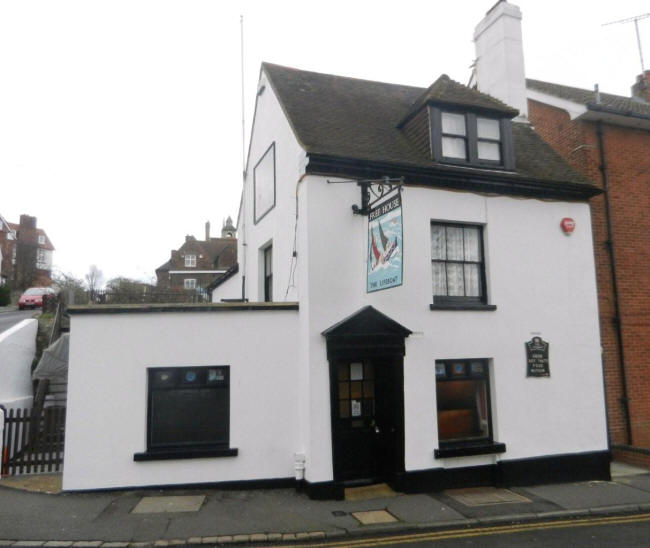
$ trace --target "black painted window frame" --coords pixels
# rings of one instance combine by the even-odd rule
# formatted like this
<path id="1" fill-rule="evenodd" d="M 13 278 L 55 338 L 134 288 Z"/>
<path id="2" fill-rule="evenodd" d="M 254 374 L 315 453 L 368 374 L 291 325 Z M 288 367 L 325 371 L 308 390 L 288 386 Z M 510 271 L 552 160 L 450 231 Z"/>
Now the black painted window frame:
<path id="1" fill-rule="evenodd" d="M 492 113 L 486 113 L 478 111 L 464 110 L 457 107 L 441 107 L 429 105 L 429 121 L 432 159 L 437 162 L 443 163 L 492 169 L 514 170 L 514 155 L 512 146 L 511 123 L 507 117 L 500 117 Z M 460 137 L 459 135 L 443 133 L 442 128 L 442 113 L 459 114 L 464 115 L 465 121 L 466 158 L 464 159 L 444 156 L 442 152 L 442 137 Z M 500 138 L 499 140 L 478 137 L 478 118 L 492 119 L 499 122 Z M 496 161 L 478 158 L 478 141 L 498 143 L 500 152 L 500 160 Z"/>
<path id="2" fill-rule="evenodd" d="M 272 244 L 268 244 L 262 251 L 263 277 L 263 294 L 264 302 L 273 302 L 273 248 Z"/>
<path id="3" fill-rule="evenodd" d="M 433 267 L 434 263 L 442 263 L 446 265 L 450 263 L 463 265 L 467 264 L 478 265 L 478 273 L 480 278 L 479 285 L 479 296 L 465 296 L 434 295 L 432 286 L 432 296 L 434 305 L 487 305 L 487 290 L 484 247 L 483 239 L 484 237 L 483 226 L 478 224 L 444 222 L 436 221 L 432 221 L 430 225 L 430 238 L 432 237 L 431 230 L 434 226 L 440 226 L 445 227 L 445 245 L 448 246 L 446 228 L 450 227 L 459 228 L 473 228 L 478 229 L 479 235 L 478 239 L 480 260 L 475 261 L 440 259 L 431 258 L 431 263 L 432 277 L 433 279 Z M 467 293 L 465 279 L 464 268 L 463 269 L 464 292 Z M 447 283 L 447 294 L 448 292 L 448 278 L 446 275 Z"/>
<path id="4" fill-rule="evenodd" d="M 468 122 L 467 116 L 462 113 L 447 111 L 441 111 L 440 114 L 441 150 L 441 155 L 445 138 L 460 139 L 463 141 L 465 154 L 464 158 L 452 157 L 444 156 L 445 159 L 456 162 L 466 162 L 469 158 L 469 145 Z M 465 127 L 464 133 L 460 134 L 445 132 L 443 128 L 442 118 L 446 114 L 454 114 L 463 116 Z"/>
<path id="5" fill-rule="evenodd" d="M 461 359 L 439 359 L 435 361 L 435 371 L 436 393 L 439 383 L 458 381 L 480 380 L 484 382 L 485 388 L 487 423 L 488 435 L 477 437 L 457 438 L 449 440 L 441 440 L 438 435 L 438 448 L 434 452 L 435 458 L 440 458 L 486 454 L 506 452 L 505 444 L 494 441 L 492 395 L 492 390 L 490 376 L 490 358 L 463 358 Z M 454 374 L 453 366 L 460 363 L 464 365 L 465 375 Z M 482 373 L 477 373 L 472 371 L 471 363 L 482 363 Z M 438 418 L 440 401 L 436 401 L 436 421 L 439 425 Z M 446 374 L 440 376 L 438 372 L 441 365 L 444 369 Z"/>
<path id="6" fill-rule="evenodd" d="M 237 456 L 237 449 L 230 448 L 230 365 L 211 365 L 209 366 L 197 366 L 157 367 L 147 368 L 147 449 L 145 453 L 137 453 L 133 456 L 135 461 L 158 460 L 181 458 L 194 458 L 214 456 Z M 220 421 L 222 435 L 221 439 L 167 442 L 159 442 L 154 439 L 154 418 L 153 404 L 155 395 L 162 391 L 186 390 L 190 389 L 221 391 L 223 406 L 223 415 L 214 418 Z M 156 379 L 156 375 L 162 373 L 169 373 L 170 381 L 161 381 Z M 190 372 L 194 373 L 199 379 L 195 382 L 187 381 L 185 375 Z M 214 379 L 210 380 L 210 371 L 218 370 Z M 223 379 L 217 376 L 223 374 Z"/>

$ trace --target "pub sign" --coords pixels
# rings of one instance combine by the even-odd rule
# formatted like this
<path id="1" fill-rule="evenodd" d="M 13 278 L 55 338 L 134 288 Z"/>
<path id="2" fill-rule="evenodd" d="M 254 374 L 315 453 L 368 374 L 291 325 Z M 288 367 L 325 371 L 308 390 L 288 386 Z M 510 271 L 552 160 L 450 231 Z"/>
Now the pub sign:
<path id="1" fill-rule="evenodd" d="M 542 340 L 540 336 L 535 336 L 529 341 L 525 343 L 527 363 L 527 377 L 550 377 L 549 360 L 549 343 Z"/>
<path id="2" fill-rule="evenodd" d="M 399 190 L 395 195 L 370 209 L 368 216 L 367 286 L 367 293 L 402 285 L 403 268 L 402 257 L 403 238 L 401 194 Z"/>

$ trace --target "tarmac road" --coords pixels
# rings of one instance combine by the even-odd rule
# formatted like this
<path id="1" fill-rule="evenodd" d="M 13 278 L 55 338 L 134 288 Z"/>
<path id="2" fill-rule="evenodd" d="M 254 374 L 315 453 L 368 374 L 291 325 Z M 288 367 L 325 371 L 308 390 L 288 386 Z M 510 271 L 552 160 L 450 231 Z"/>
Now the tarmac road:
<path id="1" fill-rule="evenodd" d="M 597 548 L 612 548 L 645 547 L 650 543 L 650 514 L 621 516 L 607 516 L 534 523 L 450 530 L 425 533 L 421 532 L 394 536 L 377 536 L 369 538 L 339 541 L 314 543 L 307 545 L 293 543 L 292 548 L 372 548 L 378 547 L 443 548 L 473 547 L 480 548 L 526 548 L 532 546 L 546 547 Z M 276 548 L 288 548 L 292 545 L 276 544 Z"/>
<path id="2" fill-rule="evenodd" d="M 27 310 L 21 311 L 17 310 L 5 311 L 0 312 L 0 333 L 8 329 L 14 325 L 25 319 L 31 318 L 38 313 L 38 309 L 34 310 Z"/>

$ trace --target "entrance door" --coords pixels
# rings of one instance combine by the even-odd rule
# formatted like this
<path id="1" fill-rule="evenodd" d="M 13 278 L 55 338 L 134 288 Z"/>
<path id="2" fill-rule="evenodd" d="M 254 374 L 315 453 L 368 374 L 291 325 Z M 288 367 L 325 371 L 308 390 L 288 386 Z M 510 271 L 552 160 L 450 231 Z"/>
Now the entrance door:
<path id="1" fill-rule="evenodd" d="M 403 443 L 403 362 L 401 358 L 374 358 L 334 360 L 330 366 L 332 394 L 332 421 L 334 472 L 335 481 L 359 482 L 390 481 L 395 475 L 404 470 Z"/>

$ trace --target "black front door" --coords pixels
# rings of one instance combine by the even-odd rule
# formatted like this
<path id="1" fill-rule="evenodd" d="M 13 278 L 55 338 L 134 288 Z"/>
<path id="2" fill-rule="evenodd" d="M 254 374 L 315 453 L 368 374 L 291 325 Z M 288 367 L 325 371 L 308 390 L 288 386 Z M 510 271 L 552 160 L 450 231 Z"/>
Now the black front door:
<path id="1" fill-rule="evenodd" d="M 389 481 L 404 470 L 403 443 L 403 361 L 401 357 L 333 360 L 330 364 L 334 474 L 335 481 Z"/>

